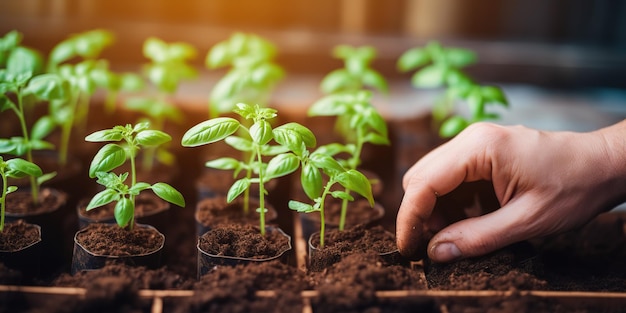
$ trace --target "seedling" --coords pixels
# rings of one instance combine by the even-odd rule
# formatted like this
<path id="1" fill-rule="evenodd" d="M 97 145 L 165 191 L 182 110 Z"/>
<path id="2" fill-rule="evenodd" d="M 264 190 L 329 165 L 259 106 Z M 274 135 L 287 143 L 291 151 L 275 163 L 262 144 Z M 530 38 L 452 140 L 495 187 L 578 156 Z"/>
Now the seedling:
<path id="1" fill-rule="evenodd" d="M 313 204 L 306 203 L 294 200 L 289 201 L 289 208 L 301 213 L 305 213 L 320 212 L 320 247 L 324 247 L 325 229 L 325 206 L 326 200 L 329 196 L 346 201 L 353 201 L 354 199 L 349 191 L 354 191 L 367 199 L 369 203 L 373 206 L 374 202 L 372 194 L 371 185 L 367 177 L 357 170 L 353 169 L 347 169 L 331 156 L 333 152 L 329 150 L 329 146 L 322 146 L 312 153 L 309 154 L 305 149 L 301 149 L 298 155 L 301 162 L 301 184 L 306 194 L 313 202 Z M 346 189 L 344 191 L 338 190 L 333 191 L 332 188 L 337 183 Z M 328 181 L 324 186 L 321 172 L 328 176 Z"/>
<path id="2" fill-rule="evenodd" d="M 345 160 L 340 160 L 341 165 L 349 169 L 356 170 L 361 163 L 362 149 L 366 143 L 381 145 L 386 145 L 390 144 L 386 122 L 371 102 L 372 92 L 364 88 L 371 88 L 383 93 L 388 92 L 388 86 L 383 76 L 369 66 L 370 62 L 375 58 L 376 52 L 374 48 L 368 46 L 356 48 L 342 45 L 334 48 L 334 55 L 339 58 L 344 59 L 345 67 L 333 71 L 324 77 L 320 86 L 322 91 L 329 94 L 313 104 L 308 111 L 308 116 L 336 116 L 336 128 L 344 138 L 345 144 L 337 143 L 331 144 L 326 147 L 326 151 L 332 156 L 342 153 L 347 153 L 349 157 Z M 339 229 L 344 230 L 347 212 L 348 200 L 344 198 L 342 202 L 342 206 Z M 351 192 L 347 188 L 346 193 Z"/>
<path id="3" fill-rule="evenodd" d="M 344 68 L 338 69 L 331 72 L 324 77 L 320 86 L 321 91 L 326 94 L 331 94 L 341 92 L 348 92 L 361 90 L 367 87 L 375 89 L 383 93 L 388 93 L 388 84 L 382 75 L 378 72 L 370 67 L 370 63 L 376 58 L 376 49 L 370 46 L 354 47 L 343 45 L 339 45 L 333 49 L 333 56 L 340 59 L 344 60 Z"/>
<path id="4" fill-rule="evenodd" d="M 2 39 L 2 42 L 18 40 L 14 48 L 3 51 L 8 55 L 6 59 L 6 68 L 0 69 L 0 112 L 11 109 L 19 120 L 22 136 L 5 139 L 0 139 L 0 153 L 5 153 L 17 156 L 25 155 L 28 162 L 33 162 L 32 150 L 53 149 L 53 145 L 43 139 L 54 129 L 45 117 L 38 120 L 28 132 L 26 117 L 26 104 L 28 100 L 62 101 L 68 97 L 69 91 L 68 83 L 55 74 L 36 74 L 41 72 L 43 62 L 39 53 L 33 50 L 19 45 L 19 33 L 11 32 Z M 39 184 L 32 175 L 30 179 L 33 202 L 38 204 Z M 46 179 L 51 177 L 47 174 Z"/>
<path id="5" fill-rule="evenodd" d="M 299 166 L 299 160 L 296 154 L 304 147 L 312 147 L 316 146 L 316 140 L 312 132 L 302 125 L 295 123 L 288 123 L 272 129 L 269 121 L 277 116 L 277 111 L 270 108 L 263 108 L 258 105 L 252 106 L 247 104 L 239 103 L 233 111 L 244 119 L 251 120 L 253 124 L 249 128 L 231 117 L 217 117 L 198 124 L 187 131 L 182 138 L 182 145 L 186 147 L 193 147 L 212 143 L 223 140 L 232 147 L 247 154 L 248 158 L 240 161 L 233 158 L 226 157 L 213 160 L 206 163 L 207 167 L 234 171 L 234 177 L 238 177 L 240 172 L 244 171 L 245 175 L 233 183 L 227 194 L 227 201 L 231 202 L 237 197 L 244 193 L 244 214 L 248 214 L 249 200 L 249 191 L 251 184 L 255 183 L 259 185 L 259 202 L 260 228 L 261 234 L 265 236 L 265 196 L 268 192 L 265 188 L 265 184 L 273 179 L 287 175 L 295 171 Z M 247 137 L 233 136 L 238 130 Z M 264 157 L 272 157 L 266 164 Z M 269 144 L 273 139 L 278 145 Z"/>
<path id="6" fill-rule="evenodd" d="M 2 190 L 0 200 L 0 233 L 4 230 L 6 206 L 6 198 L 8 194 L 17 190 L 17 186 L 8 186 L 8 178 L 21 178 L 29 176 L 32 177 L 38 177 L 42 176 L 42 170 L 35 164 L 19 158 L 15 158 L 5 161 L 0 155 L 0 174 L 2 181 Z"/>
<path id="7" fill-rule="evenodd" d="M 171 186 L 165 183 L 159 182 L 152 185 L 144 182 L 136 182 L 136 176 L 135 157 L 142 147 L 152 147 L 160 145 L 171 140 L 170 136 L 162 131 L 149 129 L 149 123 L 139 123 L 134 126 L 129 125 L 123 126 L 116 126 L 112 128 L 95 132 L 87 136 L 85 140 L 91 142 L 121 142 L 125 144 L 108 143 L 97 152 L 92 161 L 89 170 L 89 175 L 92 179 L 97 177 L 97 182 L 107 188 L 98 193 L 92 198 L 87 207 L 87 211 L 116 201 L 114 213 L 117 224 L 121 227 L 127 227 L 132 230 L 134 226 L 135 197 L 143 190 L 150 189 L 159 197 L 164 200 L 181 207 L 185 207 L 185 201 L 181 193 Z M 124 164 L 128 158 L 130 162 L 130 175 L 131 180 L 130 184 L 126 184 L 129 173 L 127 172 L 117 175 L 111 171 Z"/>
<path id="8" fill-rule="evenodd" d="M 185 80 L 197 77 L 197 71 L 190 65 L 186 63 L 189 59 L 194 58 L 197 53 L 194 47 L 185 43 L 166 43 L 156 38 L 149 38 L 144 42 L 143 55 L 152 61 L 145 66 L 145 74 L 149 80 L 158 90 L 158 95 L 154 97 L 139 97 L 128 99 L 126 103 L 127 108 L 143 113 L 154 129 L 163 130 L 167 120 L 179 123 L 183 123 L 183 114 L 169 99 L 176 91 L 180 83 Z M 173 164 L 175 156 L 163 147 L 155 147 L 144 150 L 142 164 L 142 169 L 145 173 L 153 168 L 155 160 L 167 165 Z"/>
<path id="9" fill-rule="evenodd" d="M 97 29 L 73 35 L 56 45 L 50 53 L 48 63 L 48 72 L 58 74 L 70 83 L 70 96 L 66 100 L 50 102 L 49 117 L 50 123 L 54 123 L 61 128 L 61 138 L 59 146 L 59 163 L 64 166 L 67 162 L 69 145 L 72 129 L 76 125 L 84 129 L 88 116 L 90 99 L 98 87 L 109 90 L 108 101 L 114 103 L 117 93 L 121 90 L 135 90 L 141 87 L 137 76 L 131 73 L 117 74 L 111 71 L 106 60 L 98 58 L 102 51 L 113 43 L 115 37 L 109 31 Z M 79 62 L 69 63 L 75 60 Z"/>
<path id="10" fill-rule="evenodd" d="M 276 49 L 272 43 L 258 36 L 251 34 L 235 33 L 227 40 L 218 43 L 211 48 L 206 57 L 206 66 L 211 69 L 230 67 L 225 76 L 216 84 L 211 93 L 209 101 L 209 110 L 212 117 L 232 111 L 237 103 L 256 103 L 262 107 L 266 107 L 272 91 L 276 85 L 284 76 L 284 70 L 272 61 L 276 53 Z"/>
<path id="11" fill-rule="evenodd" d="M 500 88 L 493 86 L 481 86 L 474 83 L 470 77 L 463 73 L 462 68 L 475 62 L 476 56 L 472 51 L 464 49 L 443 47 L 438 42 L 430 42 L 423 48 L 416 47 L 408 50 L 398 59 L 397 66 L 400 71 L 406 72 L 423 67 L 413 74 L 411 81 L 413 86 L 417 88 L 432 88 L 447 87 L 443 97 L 436 101 L 433 110 L 433 116 L 436 121 L 442 122 L 439 131 L 440 137 L 453 137 L 470 124 L 479 121 L 499 118 L 497 114 L 486 112 L 486 104 L 492 103 L 507 106 L 508 102 Z M 465 118 L 460 115 L 449 116 L 456 100 L 465 100 L 471 112 L 471 118 Z"/>

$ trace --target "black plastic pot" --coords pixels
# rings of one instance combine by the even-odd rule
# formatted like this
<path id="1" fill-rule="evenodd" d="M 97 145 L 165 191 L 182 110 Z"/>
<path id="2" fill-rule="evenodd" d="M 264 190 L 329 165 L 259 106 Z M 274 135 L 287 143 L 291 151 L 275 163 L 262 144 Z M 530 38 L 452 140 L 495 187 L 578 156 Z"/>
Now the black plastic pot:
<path id="1" fill-rule="evenodd" d="M 12 211 L 12 206 L 7 206 L 7 211 L 5 217 L 5 222 L 9 223 L 17 221 L 21 219 L 31 224 L 39 225 L 41 229 L 42 237 L 41 247 L 42 253 L 46 255 L 46 262 L 42 263 L 41 270 L 44 275 L 51 274 L 70 259 L 67 259 L 71 245 L 71 239 L 68 238 L 74 230 L 66 232 L 64 223 L 68 215 L 66 209 L 66 205 L 68 197 L 66 193 L 56 189 L 46 188 L 40 189 L 41 194 L 48 193 L 47 200 L 43 201 L 51 205 L 46 205 L 45 211 L 33 212 L 18 212 Z M 7 199 L 14 197 L 18 197 L 19 201 L 30 201 L 31 197 L 30 190 L 24 188 L 8 195 Z"/>
<path id="2" fill-rule="evenodd" d="M 74 248 L 71 269 L 71 273 L 74 274 L 81 271 L 99 269 L 110 263 L 124 264 L 132 266 L 144 266 L 151 269 L 158 268 L 160 265 L 162 252 L 165 241 L 165 236 L 150 225 L 136 224 L 135 227 L 141 227 L 154 229 L 163 240 L 159 248 L 149 253 L 125 256 L 107 255 L 96 254 L 88 250 L 79 243 L 77 239 L 79 234 L 88 230 L 88 228 L 84 228 L 75 233 L 74 240 Z"/>
<path id="3" fill-rule="evenodd" d="M 291 240 L 291 236 L 287 235 L 284 231 L 277 227 L 267 226 L 266 228 L 266 232 L 277 231 L 283 236 L 287 238 L 289 243 L 287 247 L 272 257 L 259 259 L 260 258 L 249 258 L 220 255 L 215 255 L 208 253 L 201 249 L 199 240 L 197 246 L 197 277 L 198 279 L 212 270 L 219 266 L 234 266 L 240 264 L 245 264 L 257 262 L 266 262 L 275 260 L 279 260 L 284 263 L 287 263 L 289 255 L 287 252 L 292 249 Z"/>
<path id="4" fill-rule="evenodd" d="M 22 276 L 23 277 L 28 279 L 36 277 L 40 274 L 40 270 L 42 249 L 42 236 L 41 227 L 38 225 L 27 223 L 31 227 L 36 228 L 39 234 L 39 239 L 19 249 L 9 250 L 0 250 L 0 263 L 2 263 L 9 268 L 21 272 Z"/>
<path id="5" fill-rule="evenodd" d="M 317 261 L 320 257 L 320 249 L 313 244 L 312 240 L 315 236 L 319 237 L 320 233 L 319 231 L 312 234 L 307 241 L 308 245 L 308 267 L 310 271 L 318 272 L 324 270 L 325 268 L 321 263 Z M 377 253 L 385 264 L 400 264 L 406 261 L 400 254 L 397 248 L 391 251 L 381 252 Z M 337 256 L 336 262 L 340 261 L 340 258 L 346 254 L 341 256 Z"/>

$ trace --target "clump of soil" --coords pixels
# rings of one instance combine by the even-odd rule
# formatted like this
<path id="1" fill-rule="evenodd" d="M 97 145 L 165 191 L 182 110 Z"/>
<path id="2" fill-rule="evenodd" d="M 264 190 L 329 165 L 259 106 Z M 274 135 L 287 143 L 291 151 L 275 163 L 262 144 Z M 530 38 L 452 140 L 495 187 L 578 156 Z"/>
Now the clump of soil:
<path id="1" fill-rule="evenodd" d="M 539 278 L 533 273 L 541 271 L 541 265 L 531 245 L 524 242 L 497 251 L 487 255 L 446 264 L 426 262 L 425 273 L 430 287 L 434 289 L 447 290 L 513 290 L 546 289 L 547 283 Z"/>
<path id="2" fill-rule="evenodd" d="M 298 271 L 293 267 L 277 261 L 242 264 L 232 267 L 218 267 L 204 276 L 194 286 L 195 294 L 192 298 L 176 301 L 170 304 L 171 308 L 166 307 L 166 311 L 179 312 L 301 312 L 303 303 L 299 295 L 301 291 L 310 288 L 303 273 Z M 276 293 L 260 294 L 256 291 L 273 291 Z"/>
<path id="3" fill-rule="evenodd" d="M 8 223 L 4 225 L 4 230 L 0 234 L 0 250 L 5 251 L 15 251 L 31 245 L 41 239 L 39 228 L 32 224 L 28 224 L 23 220 L 19 220 L 12 223 Z"/>
<path id="4" fill-rule="evenodd" d="M 99 255 L 129 256 L 134 255 L 145 255 L 160 249 L 164 243 L 164 237 L 159 232 L 152 228 L 146 227 L 135 227 L 131 230 L 121 228 L 114 224 L 104 224 L 97 223 L 89 225 L 77 234 L 77 240 L 84 248 L 93 253 Z"/>
<path id="5" fill-rule="evenodd" d="M 212 229 L 200 237 L 199 242 L 200 248 L 205 252 L 212 255 L 238 257 L 246 258 L 263 259 L 270 258 L 279 255 L 288 249 L 290 244 L 290 239 L 286 237 L 275 228 L 269 228 L 266 232 L 265 236 L 261 235 L 259 229 L 251 225 L 243 224 L 232 224 L 230 225 L 220 225 Z"/>
<path id="6" fill-rule="evenodd" d="M 358 252 L 347 256 L 323 272 L 313 274 L 317 284 L 316 288 L 319 292 L 318 297 L 311 301 L 317 312 L 379 312 L 384 308 L 384 312 L 408 312 L 423 311 L 430 312 L 434 309 L 432 300 L 409 301 L 404 302 L 376 297 L 376 291 L 391 290 L 422 290 L 427 289 L 426 279 L 417 272 L 408 267 L 399 265 L 386 265 L 378 253 L 371 251 L 366 252 Z"/>
<path id="7" fill-rule="evenodd" d="M 367 227 L 362 225 L 358 225 L 341 231 L 335 229 L 326 232 L 324 247 L 319 249 L 320 239 L 319 233 L 314 234 L 310 239 L 310 243 L 315 249 L 312 250 L 310 257 L 310 268 L 317 271 L 327 267 L 341 260 L 341 258 L 354 253 L 372 251 L 381 254 L 393 254 L 398 255 L 397 248 L 394 235 L 386 230 L 381 226 Z"/>

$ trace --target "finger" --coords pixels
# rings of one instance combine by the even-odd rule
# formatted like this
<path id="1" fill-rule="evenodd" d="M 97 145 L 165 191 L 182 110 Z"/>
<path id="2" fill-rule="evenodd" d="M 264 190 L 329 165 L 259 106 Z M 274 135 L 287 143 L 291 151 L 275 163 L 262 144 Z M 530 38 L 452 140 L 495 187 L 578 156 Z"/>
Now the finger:
<path id="1" fill-rule="evenodd" d="M 515 199 L 500 209 L 485 215 L 460 221 L 445 228 L 435 235 L 429 243 L 428 252 L 429 258 L 435 262 L 447 262 L 486 254 L 514 243 L 537 235 L 542 231 L 536 226 L 540 223 L 526 211 L 528 202 L 521 199 Z"/>
<path id="2" fill-rule="evenodd" d="M 491 178 L 491 162 L 484 145 L 482 146 L 473 144 L 475 140 L 466 140 L 474 138 L 488 139 L 475 131 L 477 128 L 473 126 L 473 130 L 467 130 L 449 142 L 432 151 L 414 165 L 405 175 L 403 184 L 406 191 L 398 211 L 396 226 L 397 245 L 401 253 L 408 258 L 417 259 L 423 256 L 429 238 L 427 236 L 430 231 L 427 226 L 438 196 L 449 193 L 465 181 L 472 181 Z"/>

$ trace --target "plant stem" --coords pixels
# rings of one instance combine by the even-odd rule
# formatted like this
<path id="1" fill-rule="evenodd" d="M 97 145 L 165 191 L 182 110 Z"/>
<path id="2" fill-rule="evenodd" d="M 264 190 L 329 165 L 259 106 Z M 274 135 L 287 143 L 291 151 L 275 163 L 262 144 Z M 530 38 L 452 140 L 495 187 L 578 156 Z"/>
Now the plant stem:
<path id="1" fill-rule="evenodd" d="M 334 184 L 334 182 L 331 178 L 331 182 L 330 180 L 325 187 L 323 192 L 321 196 L 320 209 L 319 208 L 320 216 L 320 248 L 324 248 L 325 228 L 325 200 L 330 191 L 330 187 Z"/>
<path id="2" fill-rule="evenodd" d="M 131 189 L 136 183 L 136 174 L 135 155 L 136 147 L 132 139 L 133 138 L 126 138 L 127 144 L 128 142 L 129 155 L 131 167 Z M 133 209 L 133 213 L 131 219 L 129 223 L 129 230 L 133 230 L 135 222 L 135 213 Z M 134 208 L 135 206 L 135 196 L 131 194 L 129 196 Z"/>
<path id="3" fill-rule="evenodd" d="M 264 185 L 264 169 L 261 165 L 259 168 L 259 214 L 260 218 L 259 218 L 261 234 L 263 236 L 265 236 L 265 207 L 264 198 L 265 194 Z M 262 156 L 259 145 L 256 148 L 256 153 L 258 160 L 259 164 L 262 164 Z"/>
<path id="4" fill-rule="evenodd" d="M 65 166 L 67 163 L 68 157 L 69 143 L 74 122 L 76 114 L 76 110 L 78 103 L 78 99 L 80 96 L 80 91 L 72 92 L 70 102 L 70 106 L 69 115 L 66 121 L 65 120 L 61 127 L 62 131 L 59 152 L 59 162 L 61 166 Z"/>
<path id="5" fill-rule="evenodd" d="M 30 141 L 25 119 L 24 115 L 23 100 L 21 90 L 18 90 L 17 94 L 18 104 L 18 108 L 15 112 L 19 119 L 24 141 L 27 147 L 26 152 L 27 161 L 33 163 L 32 150 L 30 146 Z M 29 176 L 30 183 L 31 187 L 31 194 L 33 203 L 36 205 L 39 203 L 38 195 L 39 197 L 39 186 L 37 185 L 36 178 L 32 176 Z"/>
<path id="6" fill-rule="evenodd" d="M 0 169 L 0 174 L 2 178 L 2 196 L 0 199 L 0 232 L 2 232 L 4 228 L 5 221 L 6 203 L 6 198 L 8 186 L 8 181 L 4 171 L 4 169 Z"/>
<path id="7" fill-rule="evenodd" d="M 109 90 L 109 91 L 106 96 L 105 103 L 105 111 L 107 114 L 111 114 L 115 112 L 116 108 L 116 104 L 117 100 L 118 92 L 117 90 Z"/>
<path id="8" fill-rule="evenodd" d="M 361 128 L 357 128 L 357 139 L 356 148 L 354 152 L 348 162 L 350 169 L 355 169 L 359 166 L 360 157 L 364 143 L 362 139 L 363 137 L 363 132 Z M 348 199 L 343 199 L 342 202 L 341 212 L 339 226 L 339 230 L 342 231 L 345 229 L 345 222 L 347 214 L 348 203 Z M 347 188 L 345 188 L 344 192 L 348 193 L 351 191 Z"/>

